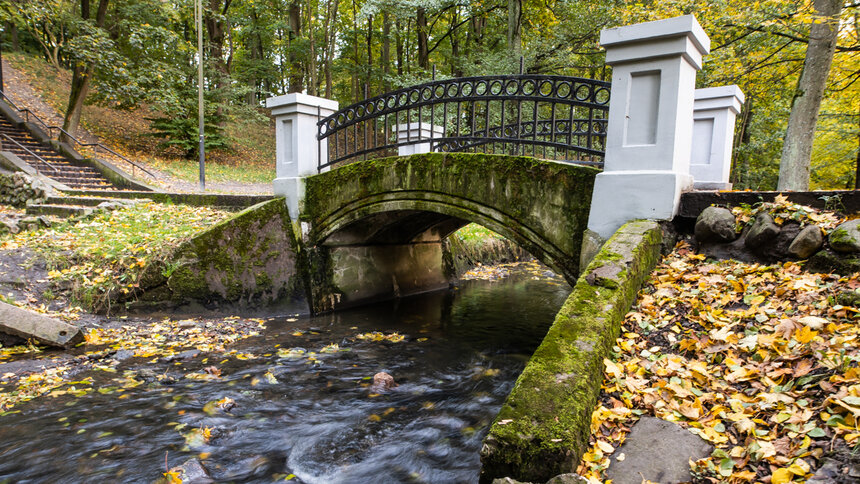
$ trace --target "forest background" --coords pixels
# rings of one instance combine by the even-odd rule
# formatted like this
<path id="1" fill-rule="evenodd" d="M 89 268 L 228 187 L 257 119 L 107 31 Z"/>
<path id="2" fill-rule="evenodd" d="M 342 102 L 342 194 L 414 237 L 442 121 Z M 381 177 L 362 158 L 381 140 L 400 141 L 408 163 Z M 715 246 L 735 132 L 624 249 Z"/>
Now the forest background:
<path id="1" fill-rule="evenodd" d="M 432 79 L 518 73 L 521 56 L 526 73 L 568 75 L 606 80 L 611 77 L 598 42 L 601 29 L 693 13 L 711 38 L 712 47 L 696 87 L 738 84 L 747 97 L 737 124 L 732 179 L 737 189 L 776 189 L 783 140 L 812 28 L 817 19 L 812 0 L 662 0 L 640 1 L 604 0 L 203 0 L 205 86 L 207 105 L 207 149 L 229 151 L 241 142 L 227 128 L 239 120 L 256 119 L 273 145 L 263 104 L 268 96 L 301 91 L 339 101 L 342 107 L 365 98 Z M 71 74 L 63 125 L 75 133 L 85 104 L 126 111 L 146 121 L 148 133 L 162 139 L 161 148 L 178 157 L 196 157 L 197 50 L 193 0 L 0 0 L 3 52 L 42 57 L 44 65 Z M 826 87 L 815 132 L 811 176 L 811 188 L 855 188 L 860 167 L 860 2 L 842 1 L 836 48 Z"/>

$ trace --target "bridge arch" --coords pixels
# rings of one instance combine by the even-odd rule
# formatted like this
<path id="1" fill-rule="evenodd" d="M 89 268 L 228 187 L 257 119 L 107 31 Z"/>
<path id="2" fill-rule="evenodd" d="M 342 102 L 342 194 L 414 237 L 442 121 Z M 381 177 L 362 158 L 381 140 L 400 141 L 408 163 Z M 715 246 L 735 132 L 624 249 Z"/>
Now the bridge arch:
<path id="1" fill-rule="evenodd" d="M 307 178 L 302 218 L 306 225 L 307 242 L 325 261 L 328 280 L 316 285 L 330 292 L 323 299 L 349 304 L 368 299 L 403 295 L 445 286 L 452 275 L 445 273 L 443 239 L 468 222 L 478 223 L 514 241 L 537 258 L 572 281 L 576 279 L 582 234 L 586 226 L 596 169 L 575 165 L 515 156 L 459 153 L 428 153 L 416 155 L 358 162 Z"/>
<path id="2" fill-rule="evenodd" d="M 315 238 L 323 245 L 336 245 L 342 241 L 346 243 L 417 243 L 444 239 L 461 227 L 471 222 L 482 225 L 515 242 L 541 261 L 561 274 L 565 273 L 566 254 L 550 240 L 519 221 L 497 209 L 483 205 L 468 199 L 440 193 L 405 190 L 400 190 L 375 195 L 356 200 L 341 208 L 321 222 Z M 342 240 L 348 232 L 351 240 Z M 444 215 L 444 217 L 433 217 L 428 214 Z M 375 218 L 385 218 L 381 222 Z"/>

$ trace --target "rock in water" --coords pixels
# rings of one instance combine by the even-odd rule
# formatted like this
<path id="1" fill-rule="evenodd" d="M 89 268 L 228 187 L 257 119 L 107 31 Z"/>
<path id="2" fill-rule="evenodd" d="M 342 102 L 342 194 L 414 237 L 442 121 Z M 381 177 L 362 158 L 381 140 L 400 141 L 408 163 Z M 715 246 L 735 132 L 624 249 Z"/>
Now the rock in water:
<path id="1" fill-rule="evenodd" d="M 387 391 L 393 388 L 398 386 L 393 377 L 389 374 L 385 372 L 379 372 L 373 376 L 373 382 L 370 388 L 371 392 L 376 393 L 382 393 Z"/>
<path id="2" fill-rule="evenodd" d="M 811 225 L 806 227 L 797 235 L 788 248 L 788 253 L 794 257 L 801 259 L 807 259 L 820 249 L 823 244 L 823 237 L 821 229 L 816 225 Z"/>
<path id="3" fill-rule="evenodd" d="M 577 474 L 573 473 L 568 473 L 555 476 L 545 483 L 548 484 L 587 484 L 588 480 L 581 476 Z"/>
<path id="4" fill-rule="evenodd" d="M 181 465 L 170 469 L 169 473 L 173 474 L 179 478 L 183 484 L 208 484 L 216 482 L 211 477 L 208 472 L 197 459 L 192 458 Z M 166 477 L 159 480 L 156 484 L 169 484 L 176 481 Z"/>
<path id="5" fill-rule="evenodd" d="M 762 212 L 757 215 L 753 224 L 744 241 L 747 248 L 754 250 L 762 248 L 766 244 L 773 240 L 780 233 L 780 228 L 774 222 L 771 216 L 766 212 Z"/>
<path id="6" fill-rule="evenodd" d="M 690 482 L 692 478 L 688 461 L 704 458 L 711 454 L 713 448 L 707 442 L 677 424 L 652 417 L 643 417 L 634 426 L 623 445 L 614 452 L 611 463 L 606 472 L 614 484 L 640 484 L 645 479 L 663 484 Z M 623 460 L 618 459 L 623 454 Z"/>
<path id="7" fill-rule="evenodd" d="M 694 230 L 696 239 L 699 243 L 716 242 L 729 242 L 734 240 L 737 236 L 735 228 L 735 218 L 731 211 L 725 208 L 719 207 L 707 207 L 697 218 Z"/>
<path id="8" fill-rule="evenodd" d="M 840 225 L 830 233 L 829 239 L 830 247 L 836 251 L 845 253 L 860 252 L 860 219 L 856 219 L 844 223 Z"/>

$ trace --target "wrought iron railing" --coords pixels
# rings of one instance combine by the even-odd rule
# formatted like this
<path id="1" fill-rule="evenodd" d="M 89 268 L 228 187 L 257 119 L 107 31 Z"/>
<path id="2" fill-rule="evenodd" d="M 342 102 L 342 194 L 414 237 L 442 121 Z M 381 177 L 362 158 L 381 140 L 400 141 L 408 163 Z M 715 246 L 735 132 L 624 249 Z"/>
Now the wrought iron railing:
<path id="1" fill-rule="evenodd" d="M 569 162 L 602 165 L 604 153 L 611 83 L 572 77 L 533 75 L 510 75 L 461 78 L 430 82 L 370 98 L 342 109 L 318 122 L 318 141 L 327 148 L 327 157 L 320 158 L 319 169 L 353 161 L 396 155 L 401 147 L 423 144 L 423 150 L 451 152 L 458 151 L 526 155 Z"/>
<path id="2" fill-rule="evenodd" d="M 26 108 L 20 108 L 1 90 L 0 95 L 6 103 L 18 112 L 24 118 L 25 122 L 31 122 L 39 126 L 46 134 L 53 139 L 60 140 L 62 134 L 63 141 L 67 141 L 76 146 L 78 151 L 91 151 L 94 159 L 102 152 L 109 154 L 119 160 L 128 164 L 131 168 L 132 176 L 136 176 L 135 169 L 139 169 L 145 173 L 155 178 L 154 174 L 139 164 L 118 153 L 110 148 L 98 142 L 90 143 L 83 142 L 60 127 L 48 124 L 40 118 L 37 114 Z"/>

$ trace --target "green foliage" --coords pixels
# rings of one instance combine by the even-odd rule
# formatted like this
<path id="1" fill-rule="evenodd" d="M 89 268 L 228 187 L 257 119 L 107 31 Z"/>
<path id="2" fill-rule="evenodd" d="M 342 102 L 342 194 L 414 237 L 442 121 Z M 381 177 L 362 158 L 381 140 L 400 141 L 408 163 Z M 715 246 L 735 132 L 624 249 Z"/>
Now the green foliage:
<path id="1" fill-rule="evenodd" d="M 180 149 L 186 159 L 195 159 L 199 153 L 199 125 L 197 97 L 193 89 L 188 88 L 183 91 L 185 95 L 180 98 L 177 104 L 178 109 L 167 113 L 159 117 L 149 118 L 152 136 L 164 139 L 159 145 L 164 148 L 175 148 Z M 214 104 L 209 101 L 206 105 L 204 120 L 204 145 L 206 150 L 230 149 L 229 139 L 224 135 L 222 125 L 225 119 Z"/>
<path id="2" fill-rule="evenodd" d="M 418 10 L 426 15 L 428 64 L 436 67 L 437 78 L 517 73 L 520 61 L 507 44 L 508 1 L 466 2 L 450 0 L 338 0 L 212 0 L 203 7 L 206 19 L 204 63 L 207 100 L 227 119 L 257 115 L 264 98 L 294 90 L 297 78 L 311 95 L 324 95 L 327 89 L 342 106 L 382 92 L 430 80 L 432 70 L 418 65 Z M 738 188 L 773 189 L 790 105 L 806 51 L 806 38 L 815 19 L 812 0 L 709 0 L 653 0 L 638 2 L 611 0 L 548 1 L 522 0 L 522 52 L 526 72 L 610 79 L 599 42 L 600 29 L 694 13 L 711 39 L 711 51 L 698 78 L 699 87 L 736 84 L 743 90 L 752 109 L 739 115 L 733 181 Z M 68 67 L 79 61 L 95 66 L 91 100 L 131 110 L 144 103 L 164 113 L 188 113 L 188 91 L 195 82 L 196 38 L 191 0 L 111 0 L 104 29 L 80 18 L 80 2 L 67 0 L 0 0 L 1 20 L 17 24 L 21 44 L 40 49 L 52 65 Z M 812 185 L 818 188 L 842 188 L 853 185 L 858 143 L 860 88 L 858 73 L 857 3 L 846 3 L 840 25 L 841 31 L 817 130 L 813 159 Z M 160 123 L 159 132 L 177 139 L 169 143 L 192 155 L 190 144 L 195 142 L 194 123 L 174 119 Z M 100 1 L 90 0 L 92 11 Z"/>

